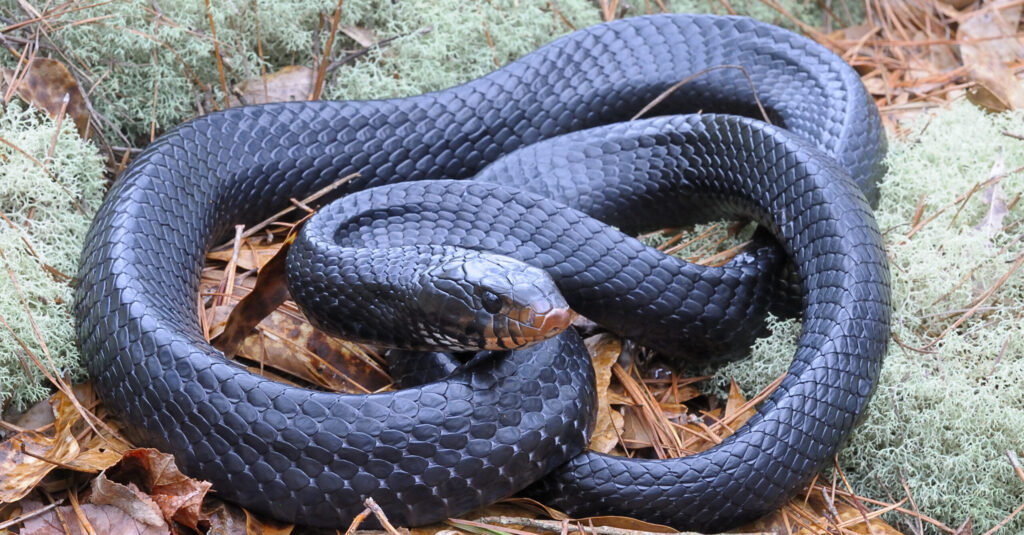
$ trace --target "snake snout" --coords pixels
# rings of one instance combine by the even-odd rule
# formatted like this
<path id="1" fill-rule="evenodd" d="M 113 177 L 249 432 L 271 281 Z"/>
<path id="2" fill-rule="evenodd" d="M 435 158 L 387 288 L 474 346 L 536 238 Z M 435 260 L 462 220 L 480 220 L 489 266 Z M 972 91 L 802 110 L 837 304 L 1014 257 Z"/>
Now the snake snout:
<path id="1" fill-rule="evenodd" d="M 448 264 L 442 269 L 434 272 L 430 286 L 444 289 L 446 296 L 426 301 L 443 305 L 434 315 L 425 310 L 425 316 L 438 318 L 434 327 L 450 338 L 460 339 L 481 349 L 499 350 L 520 348 L 552 337 L 566 330 L 575 317 L 553 280 L 544 270 L 504 256 L 487 253 L 473 252 Z"/>

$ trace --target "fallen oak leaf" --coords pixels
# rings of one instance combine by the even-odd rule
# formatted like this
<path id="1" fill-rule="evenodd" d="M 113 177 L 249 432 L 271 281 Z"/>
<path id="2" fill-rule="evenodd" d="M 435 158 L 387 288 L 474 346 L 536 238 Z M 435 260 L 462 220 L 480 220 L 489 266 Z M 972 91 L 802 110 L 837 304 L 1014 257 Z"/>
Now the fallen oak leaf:
<path id="1" fill-rule="evenodd" d="M 59 61 L 47 58 L 35 58 L 30 62 L 24 75 L 16 80 L 14 71 L 10 69 L 3 69 L 3 78 L 6 84 L 17 83 L 15 90 L 19 97 L 36 107 L 46 111 L 52 118 L 58 118 L 62 112 L 74 121 L 78 133 L 83 138 L 87 137 L 90 114 L 83 95 L 76 81 L 68 69 Z"/>
<path id="2" fill-rule="evenodd" d="M 294 231 L 288 237 L 286 241 L 268 262 L 258 272 L 255 288 L 236 305 L 229 315 L 223 331 L 211 340 L 212 344 L 228 357 L 236 355 L 239 347 L 246 337 L 259 322 L 287 300 L 289 296 L 286 280 L 285 268 L 288 248 L 295 237 Z"/>
<path id="3" fill-rule="evenodd" d="M 205 535 L 236 535 L 246 533 L 246 515 L 240 507 L 214 498 L 207 498 L 204 503 L 201 522 L 201 526 L 208 526 L 205 531 Z"/>
<path id="4" fill-rule="evenodd" d="M 123 484 L 110 480 L 105 474 L 101 474 L 92 480 L 91 491 L 88 501 L 96 505 L 110 505 L 120 509 L 136 520 L 147 525 L 166 528 L 168 525 L 158 504 L 149 496 L 140 490 L 134 483 Z"/>
<path id="5" fill-rule="evenodd" d="M 618 443 L 624 427 L 624 420 L 622 414 L 612 410 L 608 390 L 612 374 L 612 366 L 617 362 L 622 350 L 622 344 L 620 338 L 605 333 L 586 338 L 585 343 L 590 354 L 596 377 L 597 405 L 597 417 L 594 431 L 589 445 L 589 449 L 602 453 L 609 453 Z"/>
<path id="6" fill-rule="evenodd" d="M 246 519 L 245 525 L 246 527 L 245 535 L 290 535 L 295 526 L 282 524 L 269 520 L 261 518 L 247 510 L 243 509 Z"/>
<path id="7" fill-rule="evenodd" d="M 28 495 L 44 477 L 59 466 L 64 461 L 75 457 L 79 450 L 79 445 L 73 436 L 69 435 L 54 437 L 35 431 L 23 431 L 0 444 L 0 483 L 0 503 L 9 503 L 14 502 Z"/>
<path id="8" fill-rule="evenodd" d="M 133 483 L 145 491 L 157 505 L 168 522 L 177 522 L 194 529 L 198 529 L 198 523 L 201 518 L 201 508 L 203 499 L 212 485 L 208 482 L 196 480 L 182 474 L 176 465 L 173 456 L 148 448 L 140 448 L 126 452 L 119 463 L 104 472 L 111 480 L 124 484 Z"/>
<path id="9" fill-rule="evenodd" d="M 109 505 L 81 504 L 79 508 L 95 534 L 169 535 L 170 531 L 166 525 L 162 527 L 147 525 L 136 520 L 119 508 Z M 77 514 L 72 506 L 61 506 L 41 515 L 26 519 L 20 531 L 20 535 L 84 535 L 88 533 L 81 523 Z"/>
<path id="10" fill-rule="evenodd" d="M 721 421 L 721 427 L 724 429 L 719 430 L 718 437 L 724 438 L 730 435 L 756 413 L 756 409 L 747 403 L 747 399 L 742 394 L 737 383 L 733 379 L 730 382 L 730 389 L 725 409 L 725 413 Z"/>
<path id="11" fill-rule="evenodd" d="M 313 91 L 315 75 L 313 70 L 304 66 L 291 65 L 282 68 L 274 73 L 241 82 L 235 86 L 229 99 L 229 106 L 260 104 L 272 102 L 283 102 L 308 100 Z"/>
<path id="12" fill-rule="evenodd" d="M 20 432 L 0 444 L 0 503 L 10 503 L 21 499 L 34 489 L 37 484 L 53 470 L 60 467 L 79 469 L 71 463 L 80 455 L 81 447 L 73 433 L 72 427 L 81 420 L 81 416 L 74 404 L 63 392 L 58 392 L 48 400 L 55 418 L 53 437 L 46 433 L 31 430 Z"/>
<path id="13" fill-rule="evenodd" d="M 1024 108 L 1024 89 L 1007 63 L 1024 56 L 1024 45 L 1016 37 L 1021 6 L 994 7 L 979 11 L 959 25 L 957 39 L 966 43 L 960 46 L 961 57 L 970 77 L 977 84 L 966 93 L 970 101 L 993 112 Z"/>

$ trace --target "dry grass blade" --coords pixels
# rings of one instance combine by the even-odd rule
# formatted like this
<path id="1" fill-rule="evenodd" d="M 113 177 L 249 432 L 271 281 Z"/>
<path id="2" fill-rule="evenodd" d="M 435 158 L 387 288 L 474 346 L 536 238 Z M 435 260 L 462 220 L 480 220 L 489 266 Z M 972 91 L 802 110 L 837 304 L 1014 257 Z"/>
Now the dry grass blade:
<path id="1" fill-rule="evenodd" d="M 360 176 L 358 172 L 343 177 L 322 188 L 300 201 L 300 204 L 307 205 L 311 204 L 350 181 Z M 251 227 L 241 234 L 241 238 L 248 238 L 261 231 L 295 211 L 297 207 L 293 205 L 280 211 L 263 221 Z M 214 251 L 234 246 L 234 240 L 226 243 L 214 248 Z"/>
<path id="2" fill-rule="evenodd" d="M 745 67 L 741 65 L 731 65 L 727 64 L 712 66 L 701 70 L 672 85 L 661 93 L 633 116 L 630 120 L 633 121 L 643 117 L 677 90 L 692 81 L 710 72 L 727 69 L 735 69 L 740 71 L 746 79 L 751 89 L 753 97 L 764 121 L 771 125 L 770 119 L 758 96 L 756 87 L 753 81 Z"/>
<path id="3" fill-rule="evenodd" d="M 42 507 L 4 522 L 0 522 L 0 529 L 5 529 L 20 525 L 26 521 L 39 516 L 46 514 L 64 503 L 64 499 L 60 499 L 50 504 Z"/>

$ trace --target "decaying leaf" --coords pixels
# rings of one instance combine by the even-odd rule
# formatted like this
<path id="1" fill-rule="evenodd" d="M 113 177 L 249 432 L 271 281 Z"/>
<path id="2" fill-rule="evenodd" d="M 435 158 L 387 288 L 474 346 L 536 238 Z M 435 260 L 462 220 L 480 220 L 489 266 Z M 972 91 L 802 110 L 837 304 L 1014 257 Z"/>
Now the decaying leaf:
<path id="1" fill-rule="evenodd" d="M 730 435 L 756 413 L 756 409 L 751 406 L 747 406 L 747 400 L 743 395 L 735 381 L 730 381 L 730 389 L 724 415 L 722 419 L 722 425 L 718 435 L 721 439 Z"/>
<path id="2" fill-rule="evenodd" d="M 246 521 L 245 520 L 246 535 L 290 535 L 295 526 L 283 524 L 259 517 L 247 510 L 244 510 Z"/>
<path id="3" fill-rule="evenodd" d="M 261 321 L 256 334 L 246 337 L 237 353 L 250 360 L 299 378 L 327 390 L 352 393 L 365 393 L 377 390 L 391 384 L 389 377 L 374 360 L 373 356 L 360 345 L 332 337 L 316 329 L 297 311 L 277 310 Z"/>
<path id="4" fill-rule="evenodd" d="M 140 490 L 134 483 L 124 484 L 112 481 L 103 474 L 101 474 L 92 481 L 91 488 L 92 492 L 89 497 L 89 502 L 98 505 L 110 505 L 120 509 L 136 520 L 144 524 L 156 527 L 167 527 L 168 525 L 158 504 L 149 496 Z"/>
<path id="5" fill-rule="evenodd" d="M 240 248 L 236 261 L 237 267 L 246 270 L 255 270 L 262 269 L 277 253 L 280 248 L 280 244 L 262 245 L 252 245 L 246 244 L 245 247 Z M 218 251 L 213 251 L 207 254 L 207 260 L 213 260 L 225 262 L 229 262 L 233 255 L 232 249 Z"/>
<path id="6" fill-rule="evenodd" d="M 81 504 L 80 509 L 91 529 L 91 533 L 102 534 L 163 535 L 167 535 L 171 532 L 167 526 L 152 526 L 138 521 L 119 508 L 111 505 Z M 72 506 L 61 506 L 25 521 L 20 532 L 23 535 L 85 535 L 90 532 L 83 528 L 81 520 Z M 64 530 L 66 524 L 68 531 Z"/>
<path id="7" fill-rule="evenodd" d="M 79 451 L 79 445 L 72 434 L 65 434 L 51 437 L 46 434 L 34 431 L 26 431 L 17 434 L 0 444 L 0 483 L 0 503 L 10 503 L 18 500 L 30 493 L 41 480 L 62 463 L 75 457 Z"/>
<path id="8" fill-rule="evenodd" d="M 260 321 L 276 309 L 288 299 L 289 295 L 286 283 L 285 267 L 288 247 L 286 242 L 259 271 L 255 287 L 231 310 L 222 332 L 211 340 L 214 346 L 229 356 L 236 355 L 240 345 Z"/>
<path id="9" fill-rule="evenodd" d="M 257 78 L 244 81 L 234 86 L 229 102 L 230 106 L 257 104 L 262 104 L 270 102 L 283 102 L 308 100 L 312 92 L 316 73 L 311 69 L 304 66 L 293 65 L 284 67 L 276 72 Z"/>
<path id="10" fill-rule="evenodd" d="M 159 508 L 164 518 L 169 522 L 174 521 L 195 529 L 200 518 L 202 501 L 211 486 L 209 482 L 200 481 L 187 477 L 179 471 L 172 456 L 153 449 L 133 449 L 125 453 L 121 461 L 104 473 L 106 477 L 125 486 L 133 484 L 146 493 Z"/>
<path id="11" fill-rule="evenodd" d="M 83 137 L 87 137 L 90 114 L 82 93 L 73 76 L 61 62 L 47 58 L 34 58 L 24 72 L 17 72 L 11 69 L 3 69 L 3 77 L 5 84 L 17 84 L 15 90 L 19 97 L 37 107 L 44 110 L 52 117 L 57 118 L 63 112 L 65 116 L 73 120 L 79 134 Z"/>
<path id="12" fill-rule="evenodd" d="M 358 44 L 365 48 L 371 47 L 379 41 L 379 39 L 374 31 L 371 29 L 363 27 L 351 26 L 339 26 L 339 30 Z"/>
<path id="13" fill-rule="evenodd" d="M 16 501 L 24 497 L 49 473 L 62 465 L 69 466 L 80 453 L 81 448 L 72 431 L 72 427 L 80 420 L 80 416 L 74 404 L 61 391 L 49 399 L 54 417 L 53 434 L 30 430 L 19 433 L 0 444 L 0 503 L 8 503 Z"/>
<path id="14" fill-rule="evenodd" d="M 256 259 L 249 255 L 250 262 L 269 255 L 270 259 L 264 262 L 254 285 L 249 288 L 239 281 L 234 290 L 243 297 L 232 307 L 224 305 L 216 310 L 212 332 L 218 332 L 223 321 L 223 330 L 213 338 L 213 344 L 227 354 L 242 356 L 265 367 L 277 370 L 304 380 L 327 390 L 354 393 L 365 393 L 390 385 L 389 377 L 362 346 L 334 338 L 312 327 L 293 305 L 282 307 L 288 297 L 284 268 L 288 247 L 279 245 L 262 248 Z M 237 264 L 241 265 L 243 257 L 240 253 Z M 274 255 L 268 254 L 275 247 Z"/>
<path id="15" fill-rule="evenodd" d="M 208 496 L 204 503 L 203 514 L 203 525 L 207 525 L 206 535 L 234 535 L 246 533 L 246 516 L 240 507 Z"/>
<path id="16" fill-rule="evenodd" d="M 958 39 L 966 43 L 959 47 L 962 59 L 976 85 L 968 94 L 968 98 L 977 105 L 996 112 L 1024 108 L 1024 88 L 1007 63 L 1024 58 L 1024 46 L 1017 34 L 1022 5 L 1017 4 L 1004 7 L 993 6 L 979 11 L 959 25 Z"/>
<path id="17" fill-rule="evenodd" d="M 607 334 L 599 334 L 586 339 L 586 345 L 591 357 L 596 376 L 597 400 L 597 415 L 595 427 L 589 447 L 592 450 L 603 453 L 611 452 L 619 441 L 619 437 L 622 433 L 624 424 L 622 415 L 611 408 L 608 390 L 612 374 L 612 367 L 617 361 L 622 350 L 622 343 L 618 337 Z"/>

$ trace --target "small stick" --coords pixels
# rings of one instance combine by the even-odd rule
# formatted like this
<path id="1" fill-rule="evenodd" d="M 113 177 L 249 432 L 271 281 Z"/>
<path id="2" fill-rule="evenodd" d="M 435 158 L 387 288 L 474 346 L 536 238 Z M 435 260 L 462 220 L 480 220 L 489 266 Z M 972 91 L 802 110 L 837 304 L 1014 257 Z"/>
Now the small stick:
<path id="1" fill-rule="evenodd" d="M 26 521 L 41 515 L 63 504 L 64 498 L 50 504 L 7 521 L 0 523 L 0 529 L 4 529 L 24 523 Z"/>

